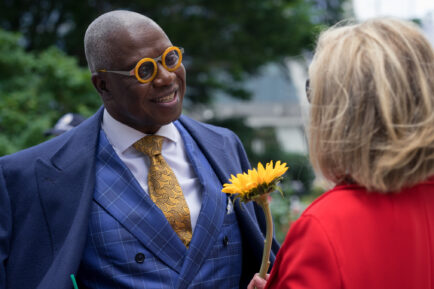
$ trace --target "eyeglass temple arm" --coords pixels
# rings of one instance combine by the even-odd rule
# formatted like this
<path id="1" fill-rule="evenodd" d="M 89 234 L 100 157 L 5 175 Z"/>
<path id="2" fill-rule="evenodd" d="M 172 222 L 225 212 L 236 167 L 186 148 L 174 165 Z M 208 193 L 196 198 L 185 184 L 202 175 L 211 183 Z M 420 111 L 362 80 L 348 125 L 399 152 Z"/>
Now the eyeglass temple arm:
<path id="1" fill-rule="evenodd" d="M 100 69 L 102 70 L 98 70 L 98 72 L 107 72 L 123 75 L 129 76 L 133 76 L 134 74 L 134 69 L 130 71 L 124 71 L 110 70 Z"/>

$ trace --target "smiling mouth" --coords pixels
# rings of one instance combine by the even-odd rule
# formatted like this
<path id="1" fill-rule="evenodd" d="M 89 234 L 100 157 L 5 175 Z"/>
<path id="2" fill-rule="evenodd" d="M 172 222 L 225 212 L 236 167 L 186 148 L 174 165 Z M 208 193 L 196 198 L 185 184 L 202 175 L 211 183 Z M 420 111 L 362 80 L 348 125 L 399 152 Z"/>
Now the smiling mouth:
<path id="1" fill-rule="evenodd" d="M 153 100 L 153 102 L 158 103 L 169 103 L 173 101 L 176 97 L 177 93 L 177 91 L 172 92 L 172 93 L 165 96 L 159 97 Z"/>

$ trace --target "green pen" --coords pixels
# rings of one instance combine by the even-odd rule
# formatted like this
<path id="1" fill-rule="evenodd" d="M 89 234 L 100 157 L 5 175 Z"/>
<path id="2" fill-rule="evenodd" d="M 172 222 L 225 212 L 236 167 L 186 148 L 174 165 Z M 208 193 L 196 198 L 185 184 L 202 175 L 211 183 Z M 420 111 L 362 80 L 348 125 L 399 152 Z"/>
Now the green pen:
<path id="1" fill-rule="evenodd" d="M 70 275 L 74 288 L 75 289 L 79 289 L 75 278 L 74 274 L 72 274 Z"/>

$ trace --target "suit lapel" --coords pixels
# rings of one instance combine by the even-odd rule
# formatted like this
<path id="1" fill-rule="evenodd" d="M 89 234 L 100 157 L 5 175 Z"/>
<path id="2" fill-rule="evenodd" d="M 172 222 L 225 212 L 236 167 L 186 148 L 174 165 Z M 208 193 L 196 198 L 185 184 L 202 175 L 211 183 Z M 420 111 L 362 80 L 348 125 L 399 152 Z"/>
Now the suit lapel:
<path id="1" fill-rule="evenodd" d="M 192 164 L 196 174 L 199 178 L 202 186 L 202 205 L 196 225 L 184 264 L 180 273 L 178 285 L 176 288 L 187 288 L 194 278 L 211 251 L 220 232 L 226 211 L 226 196 L 220 191 L 221 185 L 207 161 L 186 130 L 177 122 L 175 123 L 183 138 L 188 157 Z"/>
<path id="2" fill-rule="evenodd" d="M 221 129 L 220 127 L 218 132 L 210 127 L 192 120 L 185 116 L 181 116 L 179 121 L 188 132 L 189 133 L 205 156 L 212 168 L 222 184 L 227 182 L 231 174 L 236 174 L 251 168 L 246 155 L 243 155 L 243 148 L 239 146 L 239 150 L 233 150 L 234 144 L 228 144 L 227 141 L 234 141 L 236 138 L 234 134 L 228 130 Z"/>
<path id="3" fill-rule="evenodd" d="M 170 225 L 161 211 L 152 201 L 139 185 L 132 174 L 129 170 L 118 157 L 106 138 L 104 133 L 100 131 L 100 138 L 99 151 L 97 155 L 97 180 L 94 197 L 97 203 L 101 206 L 133 235 L 150 251 L 163 262 L 176 271 L 180 271 L 187 250 Z"/>
<path id="4" fill-rule="evenodd" d="M 69 136 L 64 138 L 64 143 L 59 150 L 54 153 L 50 159 L 39 159 L 36 161 L 35 172 L 38 183 L 39 195 L 44 208 L 48 224 L 50 228 L 54 244 L 58 243 L 65 238 L 76 214 L 81 212 L 82 208 L 90 209 L 90 202 L 85 202 L 92 197 L 94 182 L 94 161 L 95 149 L 98 137 L 97 133 L 99 126 L 99 121 L 98 116 L 94 116 L 91 120 L 85 123 L 83 128 L 70 133 Z"/>
<path id="5" fill-rule="evenodd" d="M 93 173 L 89 168 L 82 168 L 78 164 L 73 167 L 69 167 L 67 171 L 63 170 L 59 170 L 43 160 L 37 160 L 36 166 L 40 197 L 46 216 L 47 221 L 53 238 L 53 244 L 61 244 L 63 240 L 67 237 L 68 232 L 73 223 L 78 212 L 81 215 L 80 209 L 88 210 L 92 193 L 92 189 L 95 179 L 91 177 Z M 70 184 L 71 176 L 76 177 L 76 183 Z M 58 251 L 59 248 L 54 247 L 54 252 Z"/>
<path id="6" fill-rule="evenodd" d="M 54 260 L 40 284 L 40 288 L 60 288 L 67 287 L 70 281 L 66 275 L 59 274 L 60 268 L 73 272 L 78 268 L 87 236 L 87 228 L 94 183 L 94 161 L 95 149 L 98 137 L 97 132 L 99 127 L 101 111 L 86 121 L 78 128 L 66 133 L 54 141 L 64 141 L 63 145 L 60 145 L 58 150 L 54 152 L 50 158 L 36 160 L 35 173 L 38 185 L 38 193 L 52 240 Z"/>

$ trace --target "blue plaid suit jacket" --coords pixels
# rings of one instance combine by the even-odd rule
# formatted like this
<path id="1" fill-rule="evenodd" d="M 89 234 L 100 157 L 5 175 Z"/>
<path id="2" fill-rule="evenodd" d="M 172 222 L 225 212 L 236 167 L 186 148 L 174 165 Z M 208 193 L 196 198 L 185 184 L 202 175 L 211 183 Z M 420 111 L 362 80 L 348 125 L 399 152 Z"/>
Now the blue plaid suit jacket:
<path id="1" fill-rule="evenodd" d="M 218 288 L 233 289 L 238 288 L 241 271 L 241 238 L 235 213 L 226 214 L 228 197 L 221 193 L 221 184 L 203 155 L 183 128 L 176 123 L 183 136 L 186 149 L 203 189 L 202 195 L 203 199 L 201 211 L 188 251 L 177 236 L 162 213 L 140 186 L 129 170 L 118 157 L 102 130 L 100 134 L 96 165 L 96 183 L 89 228 L 88 239 L 78 277 L 88 288 L 102 289 L 131 288 L 168 289 L 173 288 Z M 136 254 L 142 254 L 143 258 L 138 263 L 135 259 Z"/>
<path id="2" fill-rule="evenodd" d="M 97 113 L 76 128 L 49 141 L 14 154 L 0 158 L 0 288 L 11 289 L 72 289 L 70 274 L 77 274 L 82 258 L 87 238 L 87 233 L 95 184 L 95 159 L 103 107 Z M 250 167 L 243 148 L 238 138 L 231 132 L 225 129 L 199 123 L 182 115 L 179 120 L 195 141 L 205 156 L 221 183 L 226 182 L 229 176 L 246 170 Z M 253 204 L 234 205 L 243 241 L 243 261 L 240 288 L 244 288 L 260 266 L 265 230 L 265 219 L 260 208 Z M 271 258 L 272 263 L 279 247 L 274 241 Z"/>

